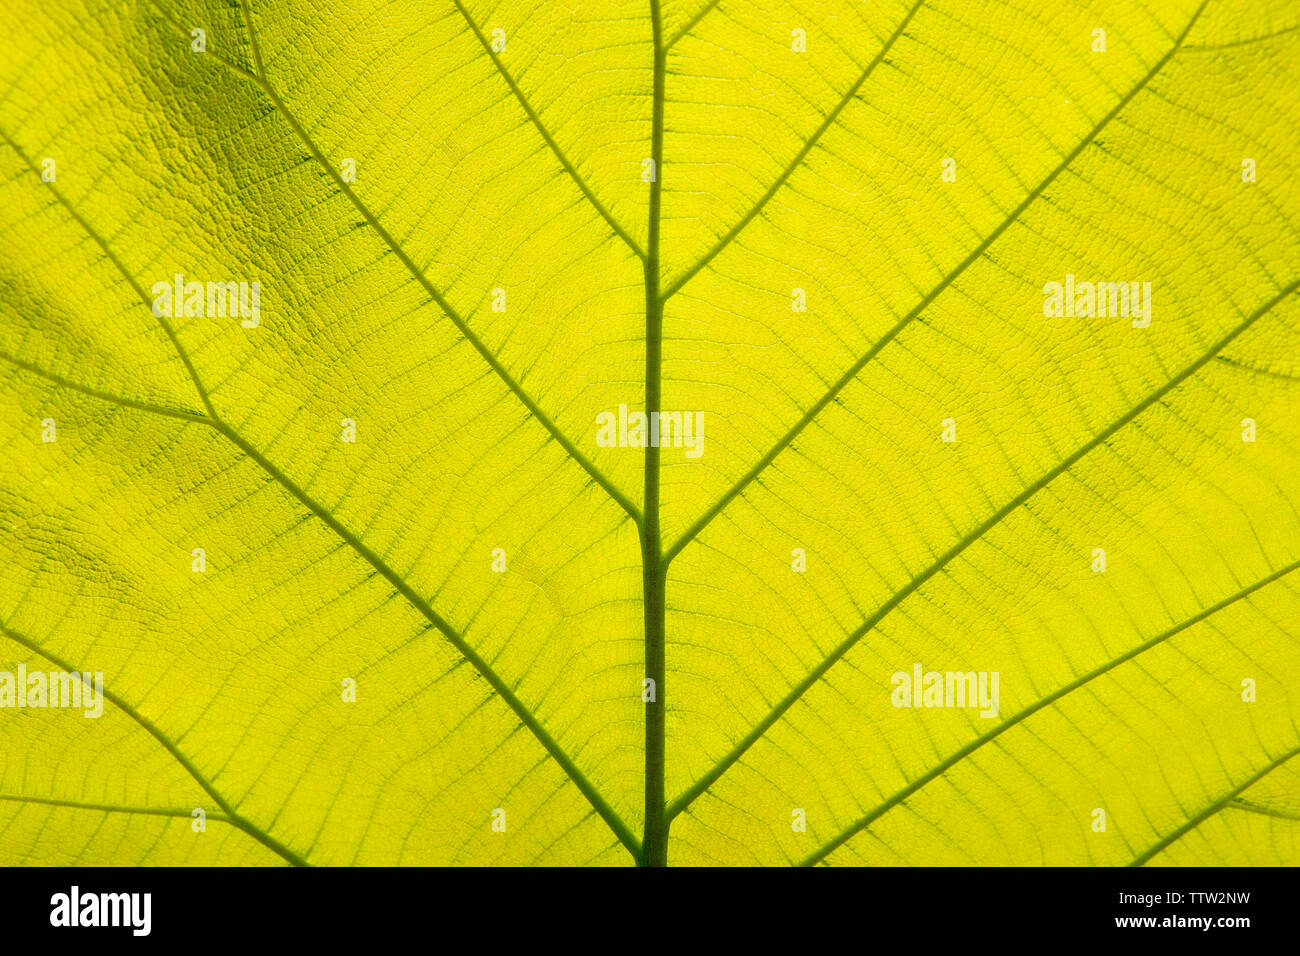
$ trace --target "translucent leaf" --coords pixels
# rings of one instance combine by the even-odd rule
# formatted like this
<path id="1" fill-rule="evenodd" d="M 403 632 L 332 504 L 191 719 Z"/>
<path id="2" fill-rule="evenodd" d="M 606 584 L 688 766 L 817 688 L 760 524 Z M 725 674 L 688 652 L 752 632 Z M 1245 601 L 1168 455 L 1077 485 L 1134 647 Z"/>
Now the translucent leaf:
<path id="1" fill-rule="evenodd" d="M 1300 107 L 1300 18 L 1285 0 L 1108 4 L 606 2 L 577 4 L 418 2 L 42 4 L 21 0 L 0 13 L 0 771 L 0 862 L 26 864 L 1297 864 L 1300 516 L 1300 193 L 1294 187 Z M 5 701 L 19 673 L 102 675 L 102 712 Z M 635 415 L 658 411 L 662 446 L 637 447 Z"/>

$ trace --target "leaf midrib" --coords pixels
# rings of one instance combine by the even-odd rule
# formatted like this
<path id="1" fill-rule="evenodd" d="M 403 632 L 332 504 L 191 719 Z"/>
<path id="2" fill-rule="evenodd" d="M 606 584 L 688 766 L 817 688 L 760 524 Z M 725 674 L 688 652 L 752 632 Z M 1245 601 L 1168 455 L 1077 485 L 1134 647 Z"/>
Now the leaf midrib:
<path id="1" fill-rule="evenodd" d="M 644 448 L 643 520 L 640 525 L 643 591 L 645 673 L 655 689 L 654 700 L 645 702 L 644 787 L 644 832 L 639 865 L 661 867 L 667 865 L 668 818 L 666 814 L 666 668 L 665 597 L 667 564 L 663 554 L 660 525 L 660 450 L 656 445 Z M 647 417 L 661 411 L 663 298 L 659 291 L 661 278 L 660 241 L 663 164 L 663 142 L 667 48 L 664 44 L 659 0 L 650 0 L 654 58 L 653 69 L 651 157 L 654 171 L 648 203 L 647 255 L 645 263 L 645 400 Z"/>

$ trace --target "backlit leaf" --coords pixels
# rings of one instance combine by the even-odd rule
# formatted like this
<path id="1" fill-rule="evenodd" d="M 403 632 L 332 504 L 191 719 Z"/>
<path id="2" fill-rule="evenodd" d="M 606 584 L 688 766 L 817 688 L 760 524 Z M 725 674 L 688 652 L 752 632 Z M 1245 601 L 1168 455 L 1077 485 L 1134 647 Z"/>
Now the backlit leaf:
<path id="1" fill-rule="evenodd" d="M 1300 15 L 1287 0 L 1160 3 L 538 2 L 19 2 L 0 9 L 0 856 L 8 864 L 1297 864 L 1300 550 L 1300 190 Z M 102 714 L 18 700 L 19 672 L 102 674 Z M 640 449 L 627 417 L 655 410 L 696 426 L 690 441 Z M 909 681 L 932 671 L 943 686 L 915 703 Z"/>

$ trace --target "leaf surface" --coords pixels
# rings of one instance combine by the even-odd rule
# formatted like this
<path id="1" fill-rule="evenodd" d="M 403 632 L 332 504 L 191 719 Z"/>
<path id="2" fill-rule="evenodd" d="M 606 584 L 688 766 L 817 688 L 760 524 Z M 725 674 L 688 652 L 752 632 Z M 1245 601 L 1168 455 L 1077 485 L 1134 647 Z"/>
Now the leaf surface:
<path id="1" fill-rule="evenodd" d="M 19 2 L 0 11 L 0 635 L 0 670 L 103 672 L 104 715 L 54 708 L 0 708 L 0 861 L 25 864 L 1297 864 L 1300 542 L 1300 193 L 1293 187 L 1300 113 L 1300 21 L 1290 3 L 1055 4 L 721 2 L 228 4 L 147 0 L 134 4 Z M 597 416 L 621 408 L 702 414 L 703 454 L 600 442 Z M 896 676 L 923 671 L 999 674 L 998 708 L 895 706 Z M 158 314 L 155 283 L 259 281 L 257 327 L 234 316 Z M 1150 282 L 1149 325 L 1119 315 L 1045 314 L 1046 284 Z"/>

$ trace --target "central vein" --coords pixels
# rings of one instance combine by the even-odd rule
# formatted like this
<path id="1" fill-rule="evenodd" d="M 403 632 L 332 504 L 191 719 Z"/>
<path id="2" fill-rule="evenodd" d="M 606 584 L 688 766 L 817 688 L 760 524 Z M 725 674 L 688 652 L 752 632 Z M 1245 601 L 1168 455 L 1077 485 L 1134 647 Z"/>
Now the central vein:
<path id="1" fill-rule="evenodd" d="M 643 519 L 641 529 L 646 677 L 652 680 L 655 692 L 645 704 L 645 829 L 640 865 L 665 866 L 667 862 L 667 824 L 665 816 L 665 636 L 664 632 L 666 564 L 663 559 L 660 525 L 660 449 L 655 444 L 645 448 Z M 653 177 L 650 186 L 647 250 L 644 262 L 646 315 L 646 353 L 645 398 L 647 415 L 661 411 L 661 366 L 663 303 L 660 297 L 660 220 L 666 51 L 664 46 L 659 0 L 651 0 L 654 52 L 652 142 Z"/>

